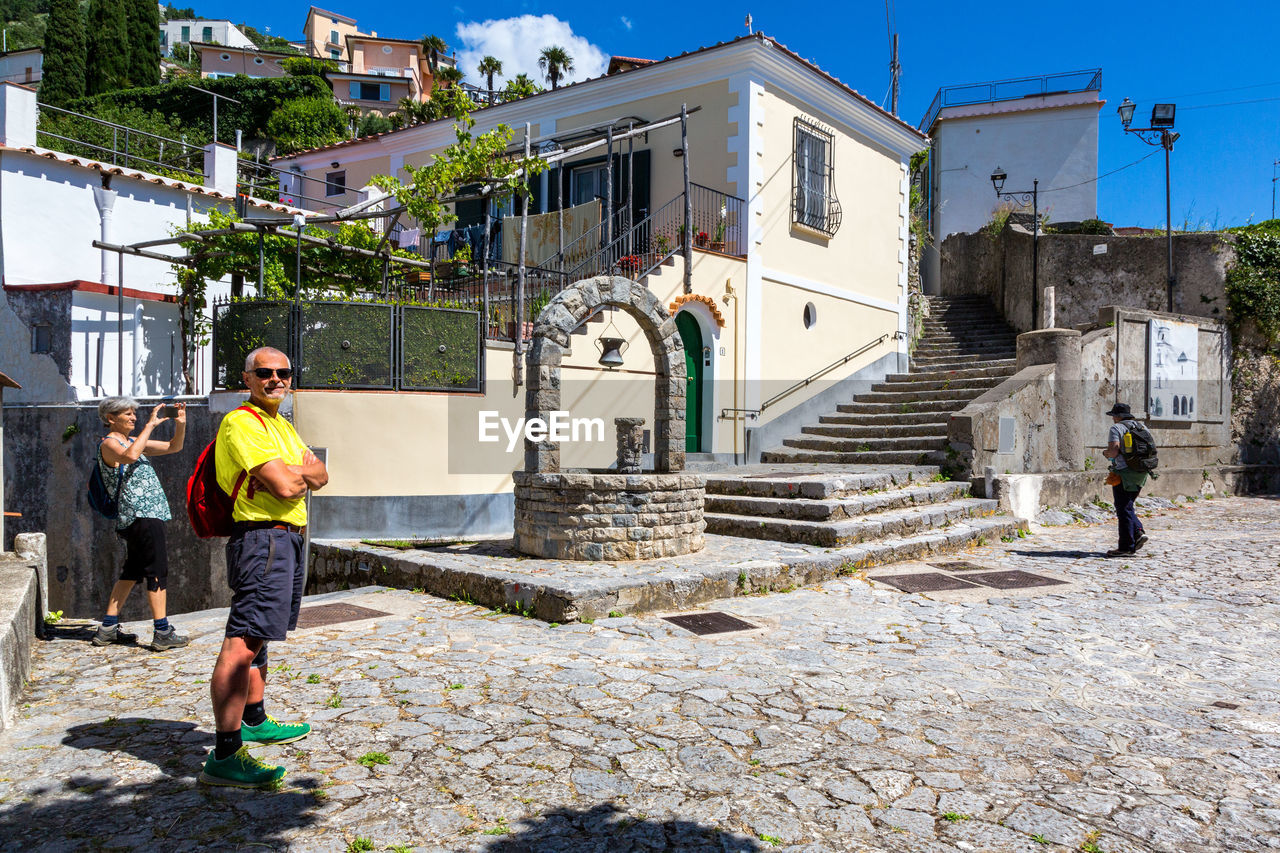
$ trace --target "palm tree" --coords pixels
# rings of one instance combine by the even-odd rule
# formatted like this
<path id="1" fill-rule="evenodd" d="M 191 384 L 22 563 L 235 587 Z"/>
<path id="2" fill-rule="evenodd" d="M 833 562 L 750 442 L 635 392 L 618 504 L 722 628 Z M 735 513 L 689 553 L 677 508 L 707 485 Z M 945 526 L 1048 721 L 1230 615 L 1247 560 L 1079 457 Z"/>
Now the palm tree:
<path id="1" fill-rule="evenodd" d="M 574 70 L 573 59 L 564 47 L 554 46 L 545 47 L 541 52 L 538 61 L 539 66 L 542 70 L 553 90 L 557 88 L 560 80 L 563 75 L 570 73 Z"/>
<path id="2" fill-rule="evenodd" d="M 479 73 L 486 77 L 490 104 L 494 103 L 494 77 L 502 73 L 502 62 L 493 56 L 486 55 L 480 62 L 477 69 Z"/>
<path id="3" fill-rule="evenodd" d="M 536 94 L 543 89 L 525 73 L 519 73 L 515 78 L 508 80 L 503 90 L 504 101 L 512 101 L 530 95 Z"/>
<path id="4" fill-rule="evenodd" d="M 449 88 L 461 82 L 464 76 L 463 72 L 454 66 L 446 66 L 439 69 L 435 75 L 436 79 L 442 83 L 444 87 Z"/>
<path id="5" fill-rule="evenodd" d="M 440 56 L 448 51 L 448 45 L 442 38 L 436 35 L 427 35 L 422 37 L 421 43 L 423 51 L 427 55 L 429 67 L 433 77 L 436 76 L 439 66 L 439 60 Z"/>

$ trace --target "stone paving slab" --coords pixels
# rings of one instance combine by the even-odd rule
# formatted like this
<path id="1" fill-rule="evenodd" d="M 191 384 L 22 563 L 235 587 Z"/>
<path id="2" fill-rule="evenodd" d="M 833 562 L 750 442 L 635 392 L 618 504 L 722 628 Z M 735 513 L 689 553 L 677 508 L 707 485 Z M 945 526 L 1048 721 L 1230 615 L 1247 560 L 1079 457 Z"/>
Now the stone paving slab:
<path id="1" fill-rule="evenodd" d="M 170 653 L 89 645 L 87 626 L 57 626 L 57 639 L 37 645 L 34 673 L 15 726 L 0 735 L 0 850 L 236 850 L 615 851 L 1053 851 L 1259 851 L 1280 849 L 1280 589 L 1280 501 L 1231 497 L 1151 514 L 1145 521 L 1152 542 L 1134 559 L 1107 560 L 1096 555 L 1115 541 L 1113 524 L 1073 525 L 966 551 L 962 558 L 998 570 L 1024 570 L 1069 580 L 1070 584 L 1031 590 L 905 594 L 851 575 L 789 593 L 740 596 L 707 604 L 760 626 L 758 630 L 698 637 L 651 614 L 558 626 L 407 591 L 366 589 L 309 597 L 306 604 L 337 600 L 390 612 L 387 617 L 310 629 L 272 646 L 268 712 L 316 726 L 306 740 L 257 752 L 290 768 L 279 793 L 202 788 L 194 778 L 213 740 L 206 685 L 226 614 L 216 611 L 176 617 L 193 644 Z M 893 570 L 932 571 L 926 563 L 908 563 Z"/>

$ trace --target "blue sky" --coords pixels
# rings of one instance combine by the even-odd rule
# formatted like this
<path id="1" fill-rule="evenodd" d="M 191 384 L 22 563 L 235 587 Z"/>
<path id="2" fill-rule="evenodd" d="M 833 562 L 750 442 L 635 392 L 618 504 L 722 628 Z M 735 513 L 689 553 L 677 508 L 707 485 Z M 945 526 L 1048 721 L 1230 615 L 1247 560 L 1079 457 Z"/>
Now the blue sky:
<path id="1" fill-rule="evenodd" d="M 1268 219 L 1272 212 L 1273 162 L 1280 158 L 1280 3 L 1270 2 L 1057 4 L 987 4 L 893 1 L 892 17 L 900 37 L 903 71 L 900 114 L 913 125 L 921 119 L 939 86 L 1102 67 L 1104 100 L 1099 133 L 1099 173 L 1106 173 L 1153 155 L 1098 182 L 1099 216 L 1118 225 L 1164 226 L 1164 156 L 1122 130 L 1114 108 L 1127 96 L 1138 103 L 1137 119 L 1145 118 L 1155 100 L 1178 103 L 1177 130 L 1181 135 L 1172 156 L 1172 217 L 1175 227 L 1218 227 Z M 403 38 L 434 32 L 459 49 L 460 67 L 477 83 L 472 57 L 491 51 L 515 70 L 527 70 L 538 49 L 553 40 L 568 47 L 578 66 L 573 79 L 598 73 L 609 54 L 660 58 L 745 34 L 744 18 L 749 10 L 755 26 L 879 103 L 887 91 L 889 42 L 885 2 L 832 3 L 806 9 L 784 3 L 694 4 L 663 1 L 611 7 L 603 14 L 599 2 L 495 2 L 463 5 L 390 2 L 374 5 L 333 0 L 333 10 L 357 18 L 361 29 Z M 246 22 L 289 38 L 299 38 L 308 3 L 214 0 L 194 4 L 198 14 Z"/>

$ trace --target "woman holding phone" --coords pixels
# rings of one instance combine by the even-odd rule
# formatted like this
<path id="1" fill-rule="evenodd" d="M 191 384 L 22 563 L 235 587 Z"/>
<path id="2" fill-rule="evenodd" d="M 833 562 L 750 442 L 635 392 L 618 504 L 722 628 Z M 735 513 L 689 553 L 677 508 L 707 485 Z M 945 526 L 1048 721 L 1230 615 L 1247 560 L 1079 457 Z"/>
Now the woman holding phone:
<path id="1" fill-rule="evenodd" d="M 98 461 L 107 490 L 114 494 L 121 479 L 116 532 L 126 542 L 126 555 L 119 580 L 113 586 L 101 625 L 92 640 L 95 646 L 136 642 L 136 635 L 125 633 L 119 628 L 119 612 L 132 589 L 138 582 L 145 582 L 154 625 L 151 649 L 158 651 L 186 646 L 188 638 L 179 636 L 166 618 L 167 550 L 163 523 L 172 519 L 165 493 L 148 458 L 180 452 L 184 444 L 186 421 L 185 403 L 156 406 L 137 436 L 131 437 L 137 423 L 138 402 L 130 397 L 107 397 L 99 404 L 99 417 L 110 431 L 101 441 Z M 170 418 L 174 420 L 174 435 L 168 442 L 150 438 L 157 426 Z"/>

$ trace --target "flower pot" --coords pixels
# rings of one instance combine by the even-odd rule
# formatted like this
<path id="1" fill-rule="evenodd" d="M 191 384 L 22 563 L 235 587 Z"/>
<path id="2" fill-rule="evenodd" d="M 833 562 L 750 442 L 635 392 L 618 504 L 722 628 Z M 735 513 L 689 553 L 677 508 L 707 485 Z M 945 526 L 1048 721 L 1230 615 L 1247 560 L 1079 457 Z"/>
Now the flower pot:
<path id="1" fill-rule="evenodd" d="M 506 328 L 508 338 L 514 341 L 517 337 L 517 323 L 514 321 L 508 321 Z M 521 323 L 523 333 L 522 338 L 526 339 L 531 338 L 534 324 L 530 322 Z"/>
<path id="2" fill-rule="evenodd" d="M 709 239 L 704 235 L 700 234 L 695 236 L 695 246 L 706 248 Z"/>
<path id="3" fill-rule="evenodd" d="M 708 248 L 712 251 L 720 253 L 724 253 L 725 249 L 725 241 L 711 241 Z"/>

